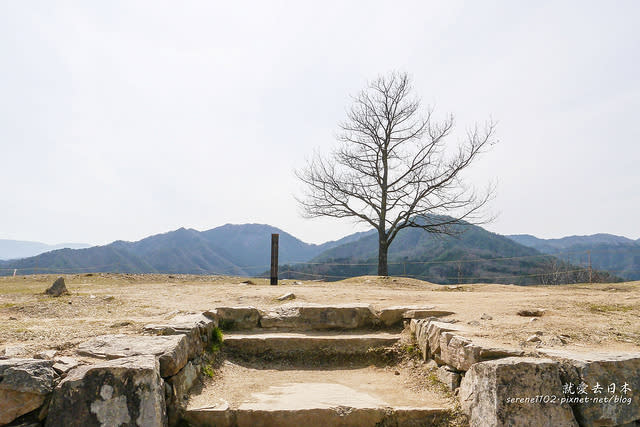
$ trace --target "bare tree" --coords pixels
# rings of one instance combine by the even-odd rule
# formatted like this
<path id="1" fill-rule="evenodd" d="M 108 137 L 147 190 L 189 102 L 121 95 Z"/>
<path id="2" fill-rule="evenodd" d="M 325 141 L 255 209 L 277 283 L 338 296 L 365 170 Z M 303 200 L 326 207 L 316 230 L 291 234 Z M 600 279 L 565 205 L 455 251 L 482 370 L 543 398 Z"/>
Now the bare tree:
<path id="1" fill-rule="evenodd" d="M 453 115 L 442 121 L 435 121 L 432 117 L 433 110 L 421 111 L 419 99 L 412 96 L 409 76 L 405 73 L 390 73 L 373 81 L 355 97 L 346 121 L 340 124 L 341 131 L 338 136 L 339 145 L 327 158 L 317 154 L 303 169 L 296 171 L 298 178 L 306 184 L 307 193 L 298 200 L 306 217 L 319 217 L 352 218 L 371 225 L 379 232 L 378 275 L 388 276 L 387 251 L 400 230 L 410 227 L 420 228 L 432 233 L 453 234 L 460 228 L 455 225 L 483 222 L 479 213 L 493 193 L 493 187 L 481 194 L 462 183 L 461 174 L 483 150 L 494 143 L 494 123 L 489 122 L 481 131 L 477 126 L 466 134 L 465 141 L 450 150 L 444 143 L 454 127 Z"/>

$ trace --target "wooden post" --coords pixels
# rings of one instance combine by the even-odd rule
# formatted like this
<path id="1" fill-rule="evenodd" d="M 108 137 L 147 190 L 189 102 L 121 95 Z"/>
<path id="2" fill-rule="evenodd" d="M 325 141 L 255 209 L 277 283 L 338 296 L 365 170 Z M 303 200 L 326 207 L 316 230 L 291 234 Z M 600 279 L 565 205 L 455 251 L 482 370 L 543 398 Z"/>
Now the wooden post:
<path id="1" fill-rule="evenodd" d="M 271 264 L 270 285 L 278 285 L 278 252 L 279 234 L 271 234 Z"/>

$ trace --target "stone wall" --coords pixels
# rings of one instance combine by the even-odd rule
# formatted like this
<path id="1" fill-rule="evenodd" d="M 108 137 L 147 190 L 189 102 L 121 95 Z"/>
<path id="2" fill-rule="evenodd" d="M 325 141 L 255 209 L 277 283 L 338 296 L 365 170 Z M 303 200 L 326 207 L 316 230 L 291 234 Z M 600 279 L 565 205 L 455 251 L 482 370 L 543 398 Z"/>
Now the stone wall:
<path id="1" fill-rule="evenodd" d="M 432 359 L 440 366 L 436 372 L 440 380 L 458 393 L 462 408 L 469 417 L 471 426 L 623 426 L 628 427 L 640 425 L 640 354 L 617 355 L 596 353 L 582 354 L 551 350 L 540 350 L 526 358 L 523 351 L 515 349 L 496 348 L 477 343 L 464 336 L 464 326 L 432 319 L 411 320 L 410 328 L 424 360 Z M 617 387 L 617 391 L 607 390 L 612 383 Z M 456 388 L 460 377 L 460 387 Z"/>
<path id="2" fill-rule="evenodd" d="M 202 355 L 212 341 L 217 319 L 197 314 L 176 317 L 165 324 L 148 325 L 145 330 L 156 335 L 108 335 L 96 337 L 80 345 L 76 351 L 79 355 L 102 359 L 106 361 L 84 364 L 65 357 L 54 360 L 16 359 L 0 360 L 0 426 L 34 427 L 44 425 L 48 427 L 134 426 L 143 427 L 175 425 L 179 420 L 190 390 L 201 373 Z"/>

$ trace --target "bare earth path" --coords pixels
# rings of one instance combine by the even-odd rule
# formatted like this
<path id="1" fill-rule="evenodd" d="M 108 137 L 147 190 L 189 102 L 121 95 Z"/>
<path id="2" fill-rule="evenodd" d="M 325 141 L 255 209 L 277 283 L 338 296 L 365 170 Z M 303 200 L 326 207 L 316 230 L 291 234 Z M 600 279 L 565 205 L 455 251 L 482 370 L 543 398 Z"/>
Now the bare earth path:
<path id="1" fill-rule="evenodd" d="M 289 291 L 296 295 L 295 303 L 370 303 L 377 309 L 397 305 L 433 305 L 440 309 L 456 312 L 448 319 L 455 319 L 469 331 L 467 335 L 497 343 L 532 350 L 536 345 L 567 349 L 636 352 L 640 349 L 640 282 L 523 287 L 508 285 L 479 284 L 455 286 L 443 286 L 411 279 L 395 278 L 360 277 L 338 282 L 284 281 L 278 286 L 269 286 L 266 280 L 252 279 L 255 284 L 243 284 L 243 278 L 215 276 L 96 274 L 64 275 L 70 294 L 55 299 L 42 293 L 56 278 L 51 275 L 0 277 L 0 355 L 5 346 L 21 345 L 27 357 L 40 350 L 53 349 L 65 353 L 81 342 L 96 335 L 116 333 L 140 333 L 144 324 L 171 317 L 178 313 L 204 311 L 217 306 L 246 305 L 267 308 L 284 304 L 275 298 Z M 517 315 L 517 310 L 542 307 L 547 312 L 535 322 Z M 538 331 L 543 343 L 526 343 L 526 338 Z"/>

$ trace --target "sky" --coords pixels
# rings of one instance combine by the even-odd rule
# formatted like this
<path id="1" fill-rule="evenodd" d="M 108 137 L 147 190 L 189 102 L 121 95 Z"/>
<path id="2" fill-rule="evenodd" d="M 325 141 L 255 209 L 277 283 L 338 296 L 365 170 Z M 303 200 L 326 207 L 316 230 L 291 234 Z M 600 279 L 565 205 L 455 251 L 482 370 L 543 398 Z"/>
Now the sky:
<path id="1" fill-rule="evenodd" d="M 491 118 L 497 122 L 498 144 L 467 171 L 466 180 L 479 187 L 497 181 L 497 193 L 487 212 L 498 216 L 485 228 L 501 234 L 530 234 L 546 238 L 607 232 L 639 239 L 640 183 L 640 29 L 640 1 L 514 1 L 394 1 L 237 1 L 32 1 L 4 0 L 0 2 L 0 238 L 37 241 L 103 244 L 116 240 L 133 240 L 183 227 L 205 230 L 228 223 L 262 223 L 274 225 L 310 243 L 321 243 L 367 228 L 347 220 L 303 218 L 294 197 L 304 189 L 293 174 L 316 152 L 329 153 L 353 95 L 378 76 L 397 69 L 412 75 L 414 93 L 441 118 L 454 113 L 458 127 L 449 144 L 458 144 L 466 130 Z"/>

